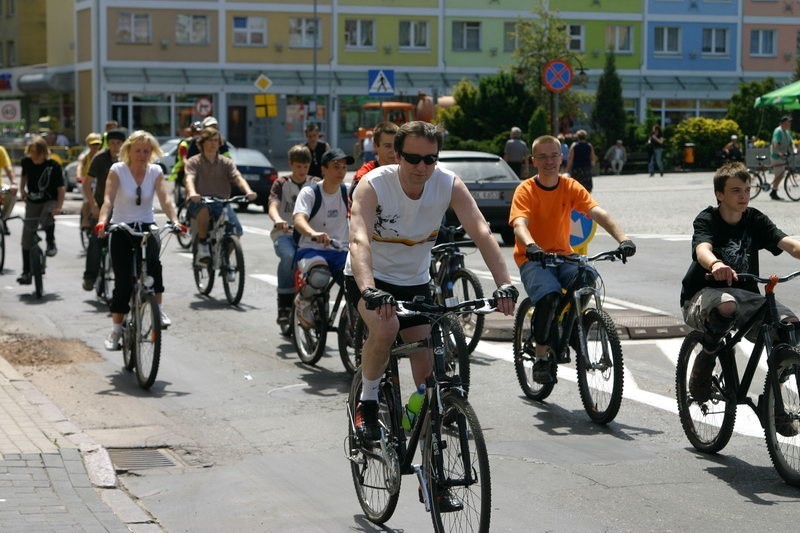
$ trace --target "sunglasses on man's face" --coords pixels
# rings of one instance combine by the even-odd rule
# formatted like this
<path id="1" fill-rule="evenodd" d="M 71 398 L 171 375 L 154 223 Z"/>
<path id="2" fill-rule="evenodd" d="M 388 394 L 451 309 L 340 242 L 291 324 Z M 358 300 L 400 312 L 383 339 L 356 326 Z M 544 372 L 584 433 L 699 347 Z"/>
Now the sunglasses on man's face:
<path id="1" fill-rule="evenodd" d="M 142 193 L 141 186 L 137 186 L 136 191 L 136 205 L 139 206 L 141 205 L 142 197 L 141 198 Z"/>
<path id="2" fill-rule="evenodd" d="M 401 157 L 411 164 L 416 165 L 423 161 L 427 165 L 432 165 L 438 161 L 438 154 L 431 154 L 425 155 L 413 154 L 401 152 Z"/>

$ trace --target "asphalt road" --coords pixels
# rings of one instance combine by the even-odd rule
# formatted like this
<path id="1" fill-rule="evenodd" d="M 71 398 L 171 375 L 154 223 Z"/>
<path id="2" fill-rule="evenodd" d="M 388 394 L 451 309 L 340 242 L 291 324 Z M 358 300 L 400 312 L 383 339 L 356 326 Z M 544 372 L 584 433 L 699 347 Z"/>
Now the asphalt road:
<path id="1" fill-rule="evenodd" d="M 82 264 L 76 217 L 67 215 L 58 220 L 59 255 L 49 261 L 43 300 L 31 298 L 31 289 L 14 284 L 20 265 L 18 246 L 10 246 L 4 274 L 0 278 L 2 328 L 79 339 L 103 355 L 103 362 L 26 369 L 34 383 L 54 401 L 71 420 L 108 448 L 147 447 L 160 449 L 175 465 L 120 474 L 121 482 L 167 531 L 427 531 L 431 522 L 416 498 L 416 479 L 405 478 L 399 506 L 384 530 L 368 523 L 360 512 L 343 452 L 346 419 L 343 412 L 349 381 L 339 361 L 334 337 L 328 340 L 328 353 L 315 369 L 300 364 L 289 341 L 280 336 L 275 322 L 274 255 L 270 246 L 266 216 L 254 208 L 240 218 L 247 229 L 243 239 L 248 277 L 242 305 L 229 308 L 218 285 L 208 299 L 196 295 L 188 256 L 171 243 L 164 253 L 167 310 L 174 324 L 164 337 L 164 356 L 156 385 L 147 393 L 136 388 L 134 376 L 121 369 L 121 354 L 105 352 L 101 343 L 111 324 L 107 311 L 80 287 Z M 785 485 L 771 466 L 758 424 L 746 408 L 740 409 L 735 436 L 724 452 L 712 458 L 693 452 L 681 429 L 674 402 L 674 362 L 681 339 L 624 341 L 626 398 L 616 420 L 604 428 L 591 425 L 581 405 L 572 368 L 559 368 L 560 382 L 546 404 L 526 401 L 517 385 L 508 342 L 481 342 L 474 356 L 471 398 L 488 440 L 492 477 L 492 531 L 719 531 L 793 528 L 800 492 Z M 709 173 L 649 178 L 643 175 L 596 178 L 595 197 L 614 214 L 638 245 L 638 253 L 627 265 L 604 263 L 600 267 L 612 305 L 653 308 L 677 315 L 680 280 L 688 262 L 691 221 L 698 211 L 714 201 Z M 752 204 L 767 213 L 788 233 L 797 234 L 797 204 L 758 198 Z M 800 283 L 791 283 L 778 289 L 779 299 L 800 310 Z M 763 270 L 785 272 L 798 268 L 793 259 L 763 257 Z M 466 264 L 482 275 L 486 289 L 493 286 L 478 253 L 468 255 Z M 614 246 L 611 240 L 600 233 L 590 247 L 593 252 Z M 12 244 L 19 241 L 19 222 L 12 224 Z M 512 249 L 502 248 L 510 266 Z"/>

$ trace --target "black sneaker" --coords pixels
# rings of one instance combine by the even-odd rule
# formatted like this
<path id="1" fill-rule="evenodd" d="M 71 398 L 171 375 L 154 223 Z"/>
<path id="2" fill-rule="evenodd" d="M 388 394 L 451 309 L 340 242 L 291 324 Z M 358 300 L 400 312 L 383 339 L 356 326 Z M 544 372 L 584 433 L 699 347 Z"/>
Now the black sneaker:
<path id="1" fill-rule="evenodd" d="M 30 285 L 32 282 L 32 275 L 28 272 L 23 272 L 17 279 L 18 284 L 23 285 Z"/>
<path id="2" fill-rule="evenodd" d="M 451 492 L 450 488 L 439 491 L 436 497 L 436 502 L 439 512 L 443 513 L 456 512 L 463 510 L 464 506 L 462 502 Z"/>
<path id="3" fill-rule="evenodd" d="M 279 307 L 278 310 L 277 323 L 280 325 L 284 325 L 289 324 L 290 320 L 291 308 L 289 307 Z"/>
<path id="4" fill-rule="evenodd" d="M 380 440 L 381 434 L 378 418 L 378 411 L 379 407 L 377 401 L 360 401 L 356 407 L 354 418 L 355 427 L 357 435 L 365 440 L 372 441 Z"/>
<path id="5" fill-rule="evenodd" d="M 784 199 L 783 198 L 779 196 L 776 189 L 772 189 L 770 193 L 770 198 L 774 200 L 780 201 Z"/>
<path id="6" fill-rule="evenodd" d="M 84 291 L 92 291 L 94 288 L 94 280 L 85 278 L 82 283 L 82 287 Z"/>
<path id="7" fill-rule="evenodd" d="M 56 256 L 58 251 L 55 243 L 53 242 L 47 244 L 46 252 L 46 256 L 48 257 L 52 257 Z"/>
<path id="8" fill-rule="evenodd" d="M 713 391 L 713 382 L 712 377 L 713 371 L 716 365 L 716 354 L 711 354 L 703 350 L 697 356 L 691 371 L 688 387 L 689 393 L 699 404 L 707 401 L 711 398 Z"/>
<path id="9" fill-rule="evenodd" d="M 558 382 L 556 376 L 553 370 L 553 366 L 549 360 L 543 359 L 536 359 L 533 366 L 532 375 L 534 381 L 540 384 L 550 384 Z"/>

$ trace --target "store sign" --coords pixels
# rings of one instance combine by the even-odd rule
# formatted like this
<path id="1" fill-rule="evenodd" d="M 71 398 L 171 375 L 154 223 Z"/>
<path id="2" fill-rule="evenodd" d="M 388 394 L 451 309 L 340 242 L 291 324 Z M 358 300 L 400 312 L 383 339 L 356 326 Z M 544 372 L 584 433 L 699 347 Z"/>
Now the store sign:
<path id="1" fill-rule="evenodd" d="M 12 82 L 11 84 L 12 77 L 12 73 L 0 73 L 0 91 L 8 91 L 12 90 Z"/>
<path id="2" fill-rule="evenodd" d="M 12 123 L 22 121 L 21 112 L 21 105 L 19 100 L 8 100 L 4 101 L 0 101 L 0 123 Z"/>

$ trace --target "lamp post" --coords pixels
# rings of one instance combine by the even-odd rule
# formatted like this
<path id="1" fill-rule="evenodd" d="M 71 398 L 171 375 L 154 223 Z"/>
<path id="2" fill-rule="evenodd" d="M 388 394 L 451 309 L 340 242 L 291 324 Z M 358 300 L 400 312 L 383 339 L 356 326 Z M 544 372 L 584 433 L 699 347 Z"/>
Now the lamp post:
<path id="1" fill-rule="evenodd" d="M 314 0 L 313 5 L 313 18 L 314 30 L 312 48 L 313 74 L 312 79 L 312 99 L 309 106 L 309 118 L 316 118 L 317 100 L 317 68 L 318 64 L 317 57 L 317 53 L 319 22 L 317 10 L 318 2 Z"/>

